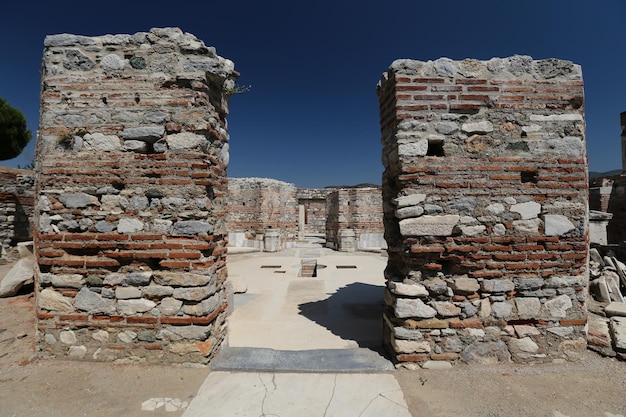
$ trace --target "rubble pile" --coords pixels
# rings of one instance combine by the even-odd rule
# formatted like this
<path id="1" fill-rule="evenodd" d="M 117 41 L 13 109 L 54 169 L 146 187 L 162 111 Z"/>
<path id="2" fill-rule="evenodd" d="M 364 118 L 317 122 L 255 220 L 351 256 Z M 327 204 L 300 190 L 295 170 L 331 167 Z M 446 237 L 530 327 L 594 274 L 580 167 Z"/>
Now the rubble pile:
<path id="1" fill-rule="evenodd" d="M 603 355 L 626 360 L 626 304 L 625 300 L 626 290 L 626 264 L 618 260 L 612 252 L 603 257 L 597 249 L 591 249 L 589 265 L 590 275 L 590 293 L 588 305 L 589 312 L 588 323 L 588 348 Z"/>

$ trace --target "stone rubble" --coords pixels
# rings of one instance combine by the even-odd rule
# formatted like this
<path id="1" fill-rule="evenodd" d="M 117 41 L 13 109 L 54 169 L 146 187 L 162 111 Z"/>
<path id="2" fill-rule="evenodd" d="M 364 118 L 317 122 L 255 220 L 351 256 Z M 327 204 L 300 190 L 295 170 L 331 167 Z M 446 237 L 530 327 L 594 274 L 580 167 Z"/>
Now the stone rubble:
<path id="1" fill-rule="evenodd" d="M 626 360 L 626 303 L 622 300 L 626 294 L 626 281 L 620 279 L 626 276 L 626 265 L 612 256 L 606 256 L 602 257 L 597 249 L 593 248 L 590 252 L 590 294 L 589 323 L 587 335 L 588 348 L 606 356 Z"/>

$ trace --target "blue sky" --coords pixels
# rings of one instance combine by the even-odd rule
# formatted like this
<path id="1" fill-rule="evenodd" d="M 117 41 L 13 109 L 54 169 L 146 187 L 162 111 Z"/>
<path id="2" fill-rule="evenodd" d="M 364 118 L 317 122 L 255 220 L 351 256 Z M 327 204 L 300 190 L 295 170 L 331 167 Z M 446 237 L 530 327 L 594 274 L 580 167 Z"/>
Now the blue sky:
<path id="1" fill-rule="evenodd" d="M 369 182 L 380 184 L 382 171 L 376 82 L 395 58 L 433 60 L 440 57 L 485 59 L 522 54 L 538 59 L 557 57 L 582 65 L 585 88 L 588 152 L 591 171 L 605 171 L 621 168 L 619 112 L 626 111 L 626 3 L 622 0 L 583 1 L 513 0 L 434 1 L 406 0 L 372 1 L 317 0 L 313 2 L 287 1 L 118 1 L 95 2 L 61 1 L 10 1 L 2 6 L 0 69 L 0 96 L 23 112 L 33 133 L 37 131 L 41 64 L 44 37 L 48 34 L 71 33 L 91 36 L 146 31 L 153 27 L 177 26 L 217 48 L 218 54 L 234 61 L 236 69 L 241 73 L 240 84 L 252 86 L 250 92 L 232 97 L 229 123 L 231 152 L 229 176 L 268 177 L 295 183 L 298 187 L 318 187 Z M 19 158 L 0 163 L 9 166 L 25 165 L 33 158 L 33 141 Z"/>

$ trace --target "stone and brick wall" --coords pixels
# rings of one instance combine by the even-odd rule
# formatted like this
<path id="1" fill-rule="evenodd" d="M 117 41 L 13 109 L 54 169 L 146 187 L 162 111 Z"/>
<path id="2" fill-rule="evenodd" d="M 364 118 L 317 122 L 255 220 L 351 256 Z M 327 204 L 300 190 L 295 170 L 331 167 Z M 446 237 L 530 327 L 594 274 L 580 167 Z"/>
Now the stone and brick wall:
<path id="1" fill-rule="evenodd" d="M 35 253 L 38 265 L 36 285 L 39 348 L 46 355 L 98 361 L 198 362 L 207 363 L 217 353 L 226 335 L 226 232 L 225 223 L 227 190 L 228 138 L 226 122 L 229 95 L 237 75 L 231 62 L 216 55 L 213 48 L 175 27 L 134 34 L 88 37 L 65 34 L 46 37 L 42 73 L 41 113 L 37 152 Z"/>
<path id="2" fill-rule="evenodd" d="M 297 190 L 296 185 L 273 179 L 263 178 L 230 178 L 228 186 L 229 192 L 228 213 L 229 244 L 237 247 L 248 246 L 260 249 L 261 235 L 267 230 L 272 229 L 280 234 L 280 247 L 285 247 L 295 243 L 297 234 L 298 209 L 296 196 Z"/>
<path id="3" fill-rule="evenodd" d="M 453 61 L 445 58 L 427 62 L 399 60 L 393 63 L 378 85 L 384 162 L 383 189 L 385 236 L 390 250 L 386 272 L 385 344 L 398 361 L 423 363 L 427 361 L 490 363 L 502 361 L 533 362 L 577 359 L 585 349 L 586 300 L 588 281 L 588 187 L 583 108 L 583 84 L 580 66 L 559 59 L 534 60 L 524 55 L 502 59 Z"/>
<path id="4" fill-rule="evenodd" d="M 602 177 L 590 179 L 589 190 L 589 203 L 590 209 L 613 214 L 612 219 L 608 221 L 607 233 L 607 240 L 609 244 L 619 244 L 626 240 L 626 175 L 623 174 L 606 177 Z M 620 113 L 621 138 L 622 166 L 622 171 L 626 166 L 626 112 Z"/>
<path id="5" fill-rule="evenodd" d="M 310 188 L 299 188 L 297 191 L 297 195 L 298 205 L 304 206 L 305 214 L 305 222 L 304 229 L 306 233 L 324 234 L 326 230 L 326 197 L 334 190 L 331 188 L 318 189 Z"/>
<path id="6" fill-rule="evenodd" d="M 613 214 L 612 219 L 608 221 L 607 232 L 607 243 L 612 244 L 619 244 L 626 240 L 626 176 L 619 175 L 608 177 L 590 179 L 590 197 L 589 209 Z"/>
<path id="7" fill-rule="evenodd" d="M 0 167 L 0 240 L 4 248 L 14 245 L 18 242 L 32 240 L 32 223 L 34 204 L 34 171 L 4 167 Z"/>
<path id="8" fill-rule="evenodd" d="M 341 230 L 350 229 L 354 231 L 355 237 L 355 249 L 378 248 L 384 246 L 383 235 L 382 210 L 382 194 L 380 188 L 341 188 L 331 192 L 327 198 L 326 242 L 329 247 L 341 249 L 339 233 Z"/>

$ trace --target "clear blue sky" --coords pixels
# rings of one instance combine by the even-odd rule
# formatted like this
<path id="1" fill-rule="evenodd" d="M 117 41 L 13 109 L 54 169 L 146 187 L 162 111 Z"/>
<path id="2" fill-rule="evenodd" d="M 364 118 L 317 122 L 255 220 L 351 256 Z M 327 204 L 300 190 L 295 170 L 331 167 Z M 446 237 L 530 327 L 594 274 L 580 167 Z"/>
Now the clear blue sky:
<path id="1" fill-rule="evenodd" d="M 44 37 L 48 34 L 69 33 L 91 36 L 146 31 L 153 27 L 177 26 L 217 48 L 218 54 L 234 61 L 236 69 L 241 73 L 240 84 L 253 86 L 250 92 L 232 97 L 230 118 L 231 148 L 229 176 L 268 177 L 295 183 L 298 187 L 320 187 L 339 184 L 380 183 L 382 171 L 376 82 L 395 58 L 433 60 L 440 57 L 485 59 L 522 54 L 538 59 L 554 57 L 569 60 L 582 65 L 585 84 L 588 151 L 591 171 L 621 169 L 619 112 L 626 111 L 626 2 L 622 0 L 518 0 L 435 1 L 397 0 L 236 1 L 114 1 L 7 1 L 1 8 L 0 96 L 23 112 L 33 133 L 37 131 L 41 64 Z M 26 165 L 33 157 L 32 143 L 21 156 L 2 165 Z"/>

